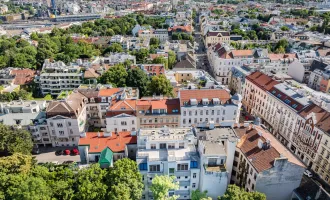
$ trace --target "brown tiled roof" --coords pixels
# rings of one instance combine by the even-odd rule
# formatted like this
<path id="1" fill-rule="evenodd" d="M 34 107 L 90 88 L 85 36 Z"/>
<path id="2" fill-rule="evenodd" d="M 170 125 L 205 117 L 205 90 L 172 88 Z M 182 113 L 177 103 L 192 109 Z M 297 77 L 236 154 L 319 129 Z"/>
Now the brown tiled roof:
<path id="1" fill-rule="evenodd" d="M 241 128 L 235 127 L 234 129 L 240 138 L 240 140 L 237 146 L 253 166 L 259 173 L 265 170 L 272 168 L 276 159 L 281 158 L 287 158 L 289 162 L 293 163 L 302 167 L 305 167 L 303 163 L 298 160 L 291 152 L 276 139 L 273 135 L 266 131 L 260 126 L 254 126 L 253 129 L 251 124 L 250 126 Z M 271 142 L 269 148 L 258 148 L 258 141 L 260 140 L 264 143 L 266 143 L 267 139 Z M 261 133 L 261 136 L 258 134 Z"/>
<path id="2" fill-rule="evenodd" d="M 17 85 L 24 85 L 29 83 L 33 81 L 35 76 L 36 72 L 35 70 L 27 69 L 15 69 L 11 70 L 10 74 L 15 76 L 14 80 L 14 84 Z"/>
<path id="3" fill-rule="evenodd" d="M 137 100 L 125 99 L 126 100 L 121 100 L 116 102 L 110 106 L 109 110 L 111 111 L 115 111 L 116 109 L 116 111 L 120 110 L 125 111 L 135 111 L 136 109 L 136 104 Z"/>
<path id="4" fill-rule="evenodd" d="M 203 98 L 207 98 L 210 102 L 213 98 L 219 98 L 219 99 L 223 105 L 224 104 L 231 98 L 229 92 L 223 89 L 197 89 L 193 90 L 180 90 L 179 93 L 181 105 L 182 107 L 184 104 L 184 102 L 189 102 L 191 98 L 192 99 L 196 99 L 199 103 Z"/>
<path id="5" fill-rule="evenodd" d="M 256 71 L 246 77 L 247 79 L 256 85 L 260 88 L 267 91 L 271 90 L 274 85 L 279 84 L 277 81 L 272 79 L 271 77 L 264 74 L 262 72 Z"/>
<path id="6" fill-rule="evenodd" d="M 152 75 L 158 75 L 165 74 L 165 68 L 163 64 L 142 64 L 144 69 L 147 74 Z M 133 66 L 135 65 L 131 66 L 132 69 L 139 67 L 137 66 Z"/>
<path id="7" fill-rule="evenodd" d="M 89 153 L 98 153 L 105 149 L 107 147 L 108 147 L 114 152 L 124 152 L 127 144 L 136 144 L 137 142 L 137 136 L 132 136 L 130 132 L 119 132 L 118 135 L 113 132 L 110 137 L 104 137 L 104 133 L 103 132 L 97 133 L 98 132 L 87 132 L 85 137 L 81 137 L 79 141 L 79 145 L 82 146 L 89 146 Z M 98 137 L 98 133 L 100 136 L 101 137 Z"/>
<path id="8" fill-rule="evenodd" d="M 207 34 L 207 36 L 214 36 L 212 37 L 217 36 L 219 35 L 220 37 L 223 36 L 230 36 L 230 33 L 227 31 L 209 31 Z"/>
<path id="9" fill-rule="evenodd" d="M 98 78 L 100 75 L 96 73 L 94 69 L 92 68 L 87 69 L 84 73 L 84 78 Z"/>
<path id="10" fill-rule="evenodd" d="M 296 53 L 291 53 L 289 54 L 268 54 L 270 60 L 275 61 L 275 60 L 286 59 L 292 59 L 297 58 Z"/>
<path id="11" fill-rule="evenodd" d="M 253 50 L 233 50 L 231 51 L 233 56 L 234 57 L 244 57 L 253 56 Z"/>
<path id="12" fill-rule="evenodd" d="M 330 134 L 330 113 L 325 110 L 322 108 L 314 104 L 311 104 L 300 112 L 299 114 L 305 118 L 311 113 L 315 113 L 316 121 L 317 121 L 316 126 L 320 129 L 329 134 Z"/>
<path id="13" fill-rule="evenodd" d="M 103 97 L 109 97 L 117 93 L 123 89 L 119 88 L 111 88 L 109 89 L 101 89 L 99 92 L 98 96 Z"/>
<path id="14" fill-rule="evenodd" d="M 168 31 L 172 31 L 176 32 L 178 28 L 179 29 L 182 31 L 187 32 L 191 32 L 192 31 L 192 27 L 189 25 L 185 26 L 175 26 L 171 28 L 172 27 L 168 28 Z"/>

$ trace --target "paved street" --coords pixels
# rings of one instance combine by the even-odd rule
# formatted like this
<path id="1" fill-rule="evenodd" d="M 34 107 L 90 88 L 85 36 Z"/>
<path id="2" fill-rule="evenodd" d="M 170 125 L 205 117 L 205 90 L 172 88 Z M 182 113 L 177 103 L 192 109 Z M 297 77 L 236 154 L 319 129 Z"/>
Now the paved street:
<path id="1" fill-rule="evenodd" d="M 35 156 L 38 162 L 39 163 L 43 163 L 57 161 L 60 163 L 62 163 L 65 161 L 69 161 L 80 162 L 80 156 L 78 155 L 74 156 L 68 155 L 61 155 L 59 156 L 55 155 L 55 151 L 58 150 L 70 149 L 69 150 L 74 149 L 71 147 L 67 147 L 69 148 L 63 147 L 52 147 L 42 148 L 41 146 L 40 151 L 41 153 Z"/>

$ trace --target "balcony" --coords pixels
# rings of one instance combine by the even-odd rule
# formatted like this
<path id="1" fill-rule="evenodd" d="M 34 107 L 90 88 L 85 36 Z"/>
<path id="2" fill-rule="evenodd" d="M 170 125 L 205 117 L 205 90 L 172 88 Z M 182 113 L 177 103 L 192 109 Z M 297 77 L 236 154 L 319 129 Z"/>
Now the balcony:
<path id="1" fill-rule="evenodd" d="M 225 165 L 220 165 L 212 166 L 204 165 L 204 169 L 206 173 L 211 173 L 209 174 L 225 172 L 227 171 Z"/>

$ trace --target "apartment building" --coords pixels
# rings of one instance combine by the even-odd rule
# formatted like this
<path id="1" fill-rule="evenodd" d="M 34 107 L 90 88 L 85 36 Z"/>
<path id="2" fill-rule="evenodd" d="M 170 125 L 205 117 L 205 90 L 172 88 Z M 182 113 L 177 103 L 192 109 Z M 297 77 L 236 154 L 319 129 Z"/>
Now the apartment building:
<path id="1" fill-rule="evenodd" d="M 80 154 L 81 162 L 89 164 L 90 163 L 99 163 L 102 168 L 107 168 L 113 165 L 114 161 L 123 158 L 127 157 L 133 159 L 135 158 L 136 154 L 136 145 L 137 139 L 136 135 L 132 135 L 131 132 L 119 132 L 115 133 L 97 132 L 85 132 L 81 134 L 78 147 Z"/>
<path id="2" fill-rule="evenodd" d="M 232 67 L 236 66 L 240 66 L 244 64 L 248 64 L 252 63 L 254 59 L 253 54 L 253 50 L 235 50 L 231 49 L 228 45 L 218 43 L 208 48 L 207 53 L 208 58 L 210 65 L 211 68 L 215 76 L 216 80 L 222 82 L 222 84 L 227 85 L 228 85 L 229 81 L 229 74 L 231 70 Z"/>
<path id="3" fill-rule="evenodd" d="M 285 146 L 289 147 L 291 146 L 293 131 L 294 133 L 294 126 L 297 122 L 297 117 L 298 113 L 308 106 L 311 103 L 308 98 L 301 95 L 291 88 L 289 84 L 285 83 L 282 83 L 275 85 L 269 90 L 267 100 L 267 112 L 264 113 L 264 123 L 268 128 Z"/>
<path id="4" fill-rule="evenodd" d="M 19 100 L 21 101 L 14 101 L 6 103 L 0 103 L 0 123 L 10 126 L 18 128 L 22 128 L 27 130 L 31 133 L 34 144 L 46 146 L 47 145 L 51 145 L 50 135 L 48 129 L 46 121 L 46 115 L 45 110 L 47 106 L 47 101 L 25 101 Z"/>
<path id="5" fill-rule="evenodd" d="M 257 71 L 252 73 L 245 78 L 245 84 L 242 103 L 246 111 L 254 115 L 256 115 L 260 117 L 264 115 L 266 111 L 267 99 L 266 99 L 268 95 L 267 92 L 275 85 L 280 83 L 272 79 L 272 77 L 266 75 L 261 72 Z"/>
<path id="6" fill-rule="evenodd" d="M 175 176 L 177 181 L 179 182 L 179 189 L 174 191 L 169 191 L 169 196 L 175 195 L 179 195 L 179 199 L 191 199 L 191 191 L 198 189 L 199 183 L 199 175 L 201 166 L 199 160 L 200 160 L 195 146 L 196 144 L 196 138 L 191 128 L 176 128 L 162 127 L 164 128 L 146 129 L 140 129 L 137 133 L 137 151 L 136 160 L 143 178 L 144 185 L 145 185 L 142 197 L 142 199 L 153 199 L 153 195 L 149 188 L 151 186 L 152 180 L 156 175 L 166 175 Z"/>
<path id="7" fill-rule="evenodd" d="M 230 43 L 230 33 L 227 31 L 209 31 L 205 36 L 205 46 L 209 46 L 213 44 L 222 43 Z"/>
<path id="8" fill-rule="evenodd" d="M 106 116 L 106 132 L 116 132 L 123 131 L 121 132 L 132 131 L 136 131 L 137 129 L 137 123 L 136 110 L 137 100 L 133 99 L 126 99 L 122 100 L 116 100 L 112 103 L 108 109 Z"/>
<path id="9" fill-rule="evenodd" d="M 207 130 L 201 129 L 198 133 L 198 150 L 200 157 L 200 165 L 201 167 L 200 172 L 199 191 L 208 191 L 207 195 L 216 200 L 218 196 L 222 196 L 225 192 L 229 183 L 231 178 L 232 170 L 234 159 L 234 155 L 237 142 L 237 136 L 235 132 L 232 128 L 228 127 L 215 128 L 214 124 L 209 126 Z"/>
<path id="10" fill-rule="evenodd" d="M 292 191 L 299 186 L 306 166 L 300 161 L 283 145 L 270 133 L 258 125 L 254 125 L 245 123 L 237 126 L 234 129 L 239 139 L 239 141 L 236 148 L 231 179 L 231 183 L 236 184 L 248 191 L 256 191 L 264 193 L 269 200 L 290 200 L 292 195 Z"/>
<path id="11" fill-rule="evenodd" d="M 157 38 L 160 42 L 164 42 L 169 40 L 169 36 L 168 31 L 167 29 L 157 29 L 153 31 L 153 37 Z"/>
<path id="12" fill-rule="evenodd" d="M 40 75 L 36 81 L 39 85 L 43 95 L 50 94 L 53 96 L 57 96 L 63 91 L 68 91 L 73 90 L 79 87 L 82 83 L 83 77 L 83 73 L 81 72 L 81 68 L 77 65 L 73 65 L 67 66 L 61 61 L 51 61 L 48 59 L 46 59 L 43 65 Z"/>
<path id="13" fill-rule="evenodd" d="M 180 103 L 179 99 L 169 99 L 161 97 L 147 97 L 141 99 L 137 101 L 136 106 L 137 128 L 160 128 L 165 126 L 175 128 L 180 126 Z"/>
<path id="14" fill-rule="evenodd" d="M 188 127 L 193 125 L 197 125 L 199 127 L 206 126 L 210 123 L 212 123 L 229 126 L 239 121 L 242 96 L 238 95 L 231 96 L 227 90 L 223 89 L 183 89 L 179 91 L 178 96 L 180 98 L 181 112 L 181 122 L 180 126 L 184 127 Z"/>
<path id="15" fill-rule="evenodd" d="M 295 125 L 295 130 L 292 138 L 292 142 L 290 150 L 298 156 L 299 156 L 302 161 L 315 172 L 325 181 L 328 183 L 330 182 L 329 177 L 330 176 L 329 172 L 329 159 L 330 153 L 329 142 L 330 138 L 329 134 L 330 120 L 330 113 L 315 104 L 311 104 L 306 108 L 299 113 L 297 122 Z"/>
<path id="16" fill-rule="evenodd" d="M 84 133 L 88 127 L 87 119 L 86 106 L 88 101 L 86 97 L 82 94 L 77 91 L 75 91 L 67 97 L 65 101 L 54 101 L 50 102 L 46 110 L 47 124 L 51 138 L 52 146 L 77 146 L 79 141 L 80 134 Z"/>
<path id="17" fill-rule="evenodd" d="M 118 64 L 123 63 L 126 61 L 130 61 L 131 63 L 135 65 L 136 63 L 136 57 L 126 53 L 111 53 L 111 54 L 107 56 L 102 58 L 102 62 L 111 66 Z"/>

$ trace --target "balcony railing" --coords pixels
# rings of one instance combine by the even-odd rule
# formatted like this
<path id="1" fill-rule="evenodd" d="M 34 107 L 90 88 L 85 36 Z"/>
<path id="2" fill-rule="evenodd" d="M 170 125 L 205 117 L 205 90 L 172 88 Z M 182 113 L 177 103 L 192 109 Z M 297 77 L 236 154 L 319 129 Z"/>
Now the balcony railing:
<path id="1" fill-rule="evenodd" d="M 220 165 L 212 166 L 204 165 L 204 168 L 205 172 L 210 173 L 226 172 L 227 171 L 225 165 L 223 164 L 224 165 Z"/>

